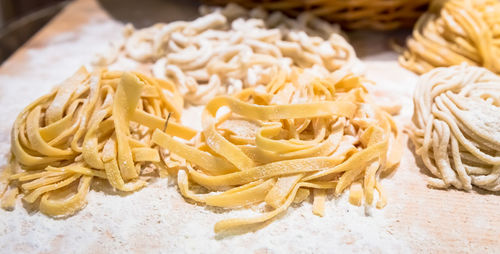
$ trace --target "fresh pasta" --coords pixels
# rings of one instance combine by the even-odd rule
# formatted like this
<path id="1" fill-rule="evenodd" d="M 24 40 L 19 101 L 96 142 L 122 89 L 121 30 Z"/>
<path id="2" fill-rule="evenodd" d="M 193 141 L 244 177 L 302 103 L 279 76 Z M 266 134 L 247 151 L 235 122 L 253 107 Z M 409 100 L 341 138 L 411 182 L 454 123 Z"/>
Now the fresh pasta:
<path id="1" fill-rule="evenodd" d="M 215 231 L 219 232 L 267 221 L 286 210 L 294 202 L 300 202 L 313 195 L 313 213 L 323 217 L 327 191 L 331 190 L 337 195 L 350 188 L 350 203 L 372 205 L 378 192 L 376 207 L 381 208 L 387 203 L 379 179 L 392 171 L 399 162 L 402 153 L 403 137 L 389 114 L 376 106 L 369 96 L 361 78 L 350 73 L 322 79 L 309 69 L 278 70 L 265 88 L 247 88 L 231 96 L 218 96 L 209 101 L 202 114 L 202 131 L 194 138 L 194 146 L 168 134 L 169 124 L 166 133 L 157 129 L 152 136 L 153 142 L 186 161 L 186 165 L 177 167 L 177 182 L 182 195 L 197 202 L 215 207 L 232 208 L 264 204 L 273 209 L 253 218 L 237 218 L 220 221 L 215 224 Z M 193 190 L 192 186 L 201 186 L 207 191 L 203 192 Z"/>
<path id="2" fill-rule="evenodd" d="M 169 82 L 152 78 L 138 73 L 97 70 L 91 73 L 82 67 L 74 75 L 63 82 L 48 94 L 39 98 L 24 109 L 17 118 L 12 129 L 11 141 L 13 158 L 10 166 L 4 169 L 0 178 L 2 184 L 9 187 L 2 199 L 2 208 L 13 209 L 18 192 L 22 192 L 24 201 L 31 203 L 38 201 L 40 211 L 50 216 L 68 216 L 80 210 L 86 203 L 86 196 L 94 178 L 104 179 L 115 189 L 128 192 L 137 190 L 146 185 L 148 176 L 163 168 L 159 152 L 151 140 L 152 131 L 157 128 L 163 129 L 167 117 L 173 115 L 167 133 L 185 138 L 193 137 L 197 132 L 176 123 L 180 118 L 183 107 L 183 100 L 173 84 Z"/>
<path id="3" fill-rule="evenodd" d="M 131 26 L 126 26 L 124 43 L 116 42 L 111 49 L 98 57 L 95 62 L 96 65 L 108 65 L 124 57 L 143 63 L 152 63 L 151 72 L 157 78 L 170 79 L 177 85 L 186 102 L 198 105 L 206 104 L 209 100 L 220 94 L 232 94 L 246 88 L 266 84 L 271 81 L 272 69 L 275 65 L 290 69 L 291 67 L 312 68 L 326 76 L 339 69 L 355 71 L 359 69 L 359 62 L 353 49 L 340 34 L 340 29 L 307 13 L 301 14 L 296 20 L 288 18 L 280 12 L 268 13 L 261 9 L 254 9 L 250 11 L 230 3 L 226 8 L 202 8 L 203 16 L 191 22 L 179 21 L 166 24 L 160 23 L 148 28 L 136 30 Z"/>
<path id="4" fill-rule="evenodd" d="M 407 42 L 407 48 L 399 58 L 400 65 L 419 74 L 424 73 L 436 67 L 445 67 L 465 63 L 475 66 L 482 66 L 496 73 L 500 73 L 500 15 L 500 2 L 495 0 L 451 0 L 449 1 L 434 1 L 429 12 L 423 14 L 414 27 L 413 36 Z M 442 7 L 437 3 L 443 3 Z"/>
<path id="5" fill-rule="evenodd" d="M 458 189 L 471 190 L 472 185 L 491 191 L 500 191 L 500 77 L 484 68 L 464 65 L 442 68 L 437 68 L 422 76 L 419 81 L 414 96 L 415 111 L 413 118 L 412 139 L 416 149 L 426 167 L 435 177 L 430 180 L 430 185 L 439 188 L 446 188 L 452 186 Z"/>
<path id="6" fill-rule="evenodd" d="M 180 192 L 185 197 L 207 205 L 225 208 L 236 208 L 262 204 L 273 209 L 256 217 L 222 220 L 215 225 L 216 232 L 268 221 L 287 209 L 294 202 L 301 202 L 313 196 L 313 214 L 323 216 L 328 191 L 340 194 L 349 189 L 349 201 L 355 205 L 372 205 L 375 200 L 377 209 L 385 206 L 386 199 L 379 180 L 394 170 L 402 154 L 403 136 L 390 115 L 375 104 L 370 97 L 361 77 L 345 72 L 338 72 L 324 79 L 315 70 L 297 68 L 285 69 L 275 66 L 270 84 L 242 90 L 234 95 L 217 96 L 208 102 L 202 114 L 202 132 L 178 124 L 184 102 L 172 83 L 132 72 L 118 72 L 99 70 L 89 73 L 82 68 L 47 95 L 43 96 L 25 108 L 16 119 L 12 131 L 12 163 L 0 174 L 0 183 L 9 187 L 2 196 L 2 208 L 13 209 L 17 195 L 22 194 L 25 202 L 38 204 L 40 212 L 54 217 L 69 216 L 83 208 L 94 177 L 102 179 L 119 191 L 136 191 L 147 184 L 147 179 L 162 174 L 176 176 Z M 199 187 L 205 190 L 202 194 Z"/>

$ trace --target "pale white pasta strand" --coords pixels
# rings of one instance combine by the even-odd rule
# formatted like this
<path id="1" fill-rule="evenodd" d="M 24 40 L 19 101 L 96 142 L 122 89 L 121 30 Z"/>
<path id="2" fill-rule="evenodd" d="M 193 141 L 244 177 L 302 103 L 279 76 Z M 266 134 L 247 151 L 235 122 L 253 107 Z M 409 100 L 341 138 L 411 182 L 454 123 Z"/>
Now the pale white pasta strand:
<path id="1" fill-rule="evenodd" d="M 296 19 L 291 19 L 278 12 L 269 13 L 260 9 L 247 10 L 232 4 L 222 8 L 201 7 L 201 12 L 205 15 L 191 22 L 178 21 L 167 24 L 158 24 L 148 28 L 136 30 L 131 26 L 126 27 L 125 40 L 120 50 L 112 49 L 95 63 L 108 64 L 120 56 L 144 63 L 152 63 L 151 71 L 154 77 L 175 80 L 187 102 L 194 104 L 203 104 L 217 95 L 237 92 L 244 88 L 262 86 L 270 82 L 272 71 L 278 67 L 283 70 L 299 67 L 312 70 L 322 77 L 326 77 L 339 70 L 347 70 L 351 72 L 359 72 L 360 63 L 352 47 L 340 34 L 339 28 L 315 17 L 305 12 Z M 235 81 L 240 79 L 241 83 Z"/>

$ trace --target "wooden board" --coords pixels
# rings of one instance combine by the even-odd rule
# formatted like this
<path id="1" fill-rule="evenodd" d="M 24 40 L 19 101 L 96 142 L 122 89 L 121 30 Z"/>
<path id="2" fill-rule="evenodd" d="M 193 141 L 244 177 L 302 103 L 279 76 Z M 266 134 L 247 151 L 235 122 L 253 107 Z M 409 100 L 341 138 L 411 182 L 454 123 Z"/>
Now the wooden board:
<path id="1" fill-rule="evenodd" d="M 345 197 L 329 199 L 324 218 L 312 215 L 310 202 L 296 206 L 262 229 L 233 236 L 217 236 L 211 230 L 216 220 L 244 214 L 248 211 L 216 211 L 187 202 L 182 198 L 174 184 L 161 178 L 139 192 L 124 196 L 114 194 L 105 186 L 95 186 L 89 195 L 87 208 L 67 219 L 55 220 L 29 209 L 20 202 L 14 212 L 0 211 L 0 252 L 74 253 L 137 252 L 221 252 L 280 253 L 289 251 L 323 253 L 348 251 L 384 253 L 419 252 L 427 253 L 458 252 L 494 253 L 500 250 L 500 196 L 475 189 L 468 193 L 463 191 L 429 189 L 426 184 L 427 172 L 414 156 L 412 147 L 408 142 L 399 170 L 383 183 L 389 199 L 388 206 L 381 211 L 348 205 Z M 10 147 L 10 129 L 15 118 L 22 108 L 73 72 L 82 64 L 89 65 L 93 55 L 106 47 L 108 41 L 119 38 L 123 25 L 113 19 L 93 0 L 76 0 L 0 67 L 0 166 L 5 164 Z M 388 48 L 388 40 L 397 34 L 386 34 L 371 32 L 357 32 L 349 35 L 359 55 L 366 65 L 366 76 L 378 83 L 377 95 L 403 103 L 403 110 L 398 119 L 402 126 L 408 124 L 412 113 L 411 96 L 417 77 L 397 65 L 397 55 Z"/>

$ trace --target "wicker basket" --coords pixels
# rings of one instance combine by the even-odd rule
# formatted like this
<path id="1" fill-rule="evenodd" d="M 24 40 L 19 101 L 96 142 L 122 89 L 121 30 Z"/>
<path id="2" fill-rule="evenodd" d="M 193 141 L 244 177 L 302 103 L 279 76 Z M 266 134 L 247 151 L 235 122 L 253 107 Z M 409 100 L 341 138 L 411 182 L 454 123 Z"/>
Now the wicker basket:
<path id="1" fill-rule="evenodd" d="M 278 10 L 283 12 L 291 16 L 295 16 L 305 10 L 309 11 L 324 19 L 332 22 L 341 24 L 344 28 L 351 29 L 370 28 L 380 30 L 389 30 L 401 27 L 411 27 L 419 16 L 426 10 L 430 0 L 204 0 L 205 3 L 213 5 L 225 5 L 230 2 L 236 3 L 247 8 L 251 8 L 259 6 L 271 11 Z"/>

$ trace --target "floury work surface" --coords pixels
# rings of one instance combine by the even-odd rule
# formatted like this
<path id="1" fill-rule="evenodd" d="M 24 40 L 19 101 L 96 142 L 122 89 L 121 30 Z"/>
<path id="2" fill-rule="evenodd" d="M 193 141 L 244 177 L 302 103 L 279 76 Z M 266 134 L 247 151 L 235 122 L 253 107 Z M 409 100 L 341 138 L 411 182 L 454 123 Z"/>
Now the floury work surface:
<path id="1" fill-rule="evenodd" d="M 399 169 L 393 176 L 382 181 L 388 196 L 388 205 L 382 210 L 351 206 L 345 197 L 329 196 L 324 217 L 312 215 L 310 201 L 295 206 L 261 229 L 236 235 L 216 235 L 213 231 L 213 224 L 221 219 L 239 216 L 250 216 L 256 212 L 249 210 L 222 211 L 196 205 L 183 199 L 172 180 L 158 179 L 140 191 L 124 196 L 114 194 L 106 184 L 95 184 L 88 196 L 88 204 L 82 211 L 66 219 L 51 219 L 27 207 L 19 199 L 16 209 L 11 212 L 0 210 L 0 252 L 73 253 L 144 252 L 222 252 L 279 253 L 291 252 L 313 253 L 355 251 L 360 252 L 470 252 L 493 253 L 498 249 L 500 233 L 500 196 L 475 189 L 469 193 L 455 190 L 437 190 L 428 188 L 426 182 L 427 175 L 420 162 L 414 157 L 412 144 L 407 143 Z M 108 41 L 120 38 L 123 25 L 109 16 L 94 0 L 80 0 L 72 3 L 46 27 L 0 67 L 0 165 L 5 165 L 10 147 L 10 130 L 15 118 L 22 108 L 70 75 L 82 64 L 89 66 L 94 55 L 106 48 Z M 397 119 L 401 127 L 410 123 L 412 108 L 411 95 L 418 77 L 397 65 L 397 56 L 387 45 L 392 35 L 370 32 L 357 32 L 349 36 L 365 66 L 367 77 L 378 84 L 372 89 L 381 102 L 390 101 L 401 103 L 403 107 Z M 199 108 L 188 108 L 183 117 L 183 123 L 197 128 Z M 132 63 L 123 68 L 142 68 Z"/>

